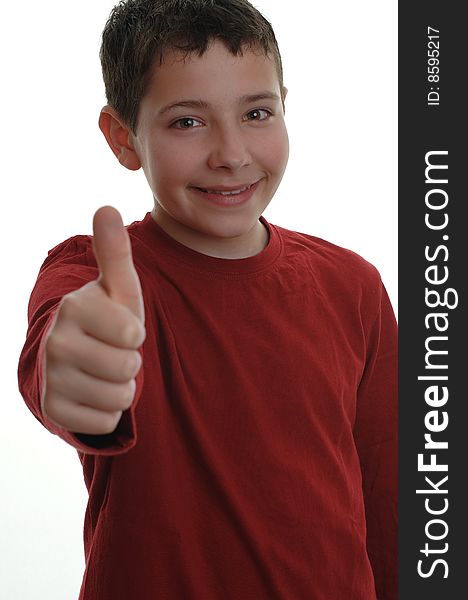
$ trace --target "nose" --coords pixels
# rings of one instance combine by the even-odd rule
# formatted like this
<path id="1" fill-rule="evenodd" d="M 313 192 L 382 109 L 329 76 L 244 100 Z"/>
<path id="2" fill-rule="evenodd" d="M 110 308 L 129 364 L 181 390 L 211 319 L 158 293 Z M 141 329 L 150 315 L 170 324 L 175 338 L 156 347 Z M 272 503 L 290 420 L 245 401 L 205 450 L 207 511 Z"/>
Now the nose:
<path id="1" fill-rule="evenodd" d="M 245 133 L 243 133 L 241 127 L 232 126 L 219 128 L 213 132 L 212 141 L 208 161 L 210 168 L 215 169 L 227 169 L 231 171 L 236 171 L 252 163 L 252 158 L 248 146 L 248 141 Z"/>

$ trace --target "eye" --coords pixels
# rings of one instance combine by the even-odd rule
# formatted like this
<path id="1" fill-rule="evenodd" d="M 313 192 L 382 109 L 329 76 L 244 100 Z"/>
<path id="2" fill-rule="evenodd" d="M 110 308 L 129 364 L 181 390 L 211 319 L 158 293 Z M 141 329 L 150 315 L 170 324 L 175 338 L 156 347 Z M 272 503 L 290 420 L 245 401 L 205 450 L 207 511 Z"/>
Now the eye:
<path id="1" fill-rule="evenodd" d="M 185 117 L 180 119 L 171 124 L 171 127 L 178 129 L 186 130 L 198 127 L 202 125 L 202 123 L 198 120 L 194 118 L 189 117 Z"/>
<path id="2" fill-rule="evenodd" d="M 250 111 L 249 111 L 246 116 L 245 120 L 250 121 L 264 121 L 271 117 L 272 115 L 271 111 L 270 111 L 266 109 L 255 109 Z"/>

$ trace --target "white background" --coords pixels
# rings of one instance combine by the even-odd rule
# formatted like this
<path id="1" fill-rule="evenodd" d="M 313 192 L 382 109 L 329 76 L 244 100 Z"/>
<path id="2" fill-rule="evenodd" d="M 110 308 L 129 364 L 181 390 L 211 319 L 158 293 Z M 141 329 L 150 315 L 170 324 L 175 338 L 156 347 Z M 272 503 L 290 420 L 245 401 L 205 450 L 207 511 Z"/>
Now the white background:
<path id="1" fill-rule="evenodd" d="M 74 600 L 78 595 L 83 570 L 82 525 L 87 496 L 76 451 L 44 430 L 26 408 L 17 389 L 16 373 L 18 358 L 25 339 L 27 303 L 39 269 L 49 249 L 72 235 L 91 232 L 92 213 L 106 203 L 118 207 L 126 223 L 141 219 L 152 207 L 152 197 L 142 172 L 133 173 L 121 168 L 97 127 L 98 114 L 105 100 L 98 55 L 101 33 L 114 0 L 46 1 L 24 0 L 3 5 L 0 47 L 2 82 L 1 107 L 2 127 L 0 195 L 3 224 L 1 237 L 3 340 L 2 361 L 2 411 L 0 509 L 0 597 L 10 600 Z M 397 0 L 331 0 L 327 2 L 256 0 L 255 4 L 273 24 L 283 56 L 286 85 L 289 89 L 286 118 L 291 142 L 290 163 L 281 187 L 265 215 L 270 222 L 321 237 L 358 252 L 379 269 L 396 311 L 397 298 Z"/>

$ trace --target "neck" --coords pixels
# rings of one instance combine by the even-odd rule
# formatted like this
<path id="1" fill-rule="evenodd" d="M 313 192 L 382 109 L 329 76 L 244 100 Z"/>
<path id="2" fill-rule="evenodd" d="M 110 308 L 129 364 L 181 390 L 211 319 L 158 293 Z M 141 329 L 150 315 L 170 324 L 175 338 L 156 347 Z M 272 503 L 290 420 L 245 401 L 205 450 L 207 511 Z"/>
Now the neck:
<path id="1" fill-rule="evenodd" d="M 220 237 L 191 228 L 172 218 L 164 209 L 157 205 L 152 212 L 152 218 L 168 235 L 186 247 L 211 257 L 226 259 L 241 259 L 257 255 L 265 249 L 269 240 L 269 234 L 267 229 L 258 219 L 252 228 L 241 235 L 232 237 Z"/>

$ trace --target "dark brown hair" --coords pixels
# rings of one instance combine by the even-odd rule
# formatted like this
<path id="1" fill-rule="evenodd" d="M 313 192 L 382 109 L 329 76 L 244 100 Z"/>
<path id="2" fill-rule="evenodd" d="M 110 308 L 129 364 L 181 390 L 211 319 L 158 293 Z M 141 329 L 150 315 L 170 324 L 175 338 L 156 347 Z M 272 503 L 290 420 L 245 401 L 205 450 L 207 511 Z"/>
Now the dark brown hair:
<path id="1" fill-rule="evenodd" d="M 257 49 L 274 58 L 276 64 L 281 93 L 283 97 L 283 74 L 281 56 L 272 26 L 248 0 L 123 0 L 113 8 L 103 32 L 100 55 L 107 101 L 119 114 L 125 123 L 136 133 L 139 105 L 146 92 L 151 79 L 151 70 L 157 59 L 161 65 L 166 51 L 173 49 L 188 54 L 195 53 L 202 56 L 213 39 L 222 40 L 233 55 L 242 55 L 244 48 Z"/>

